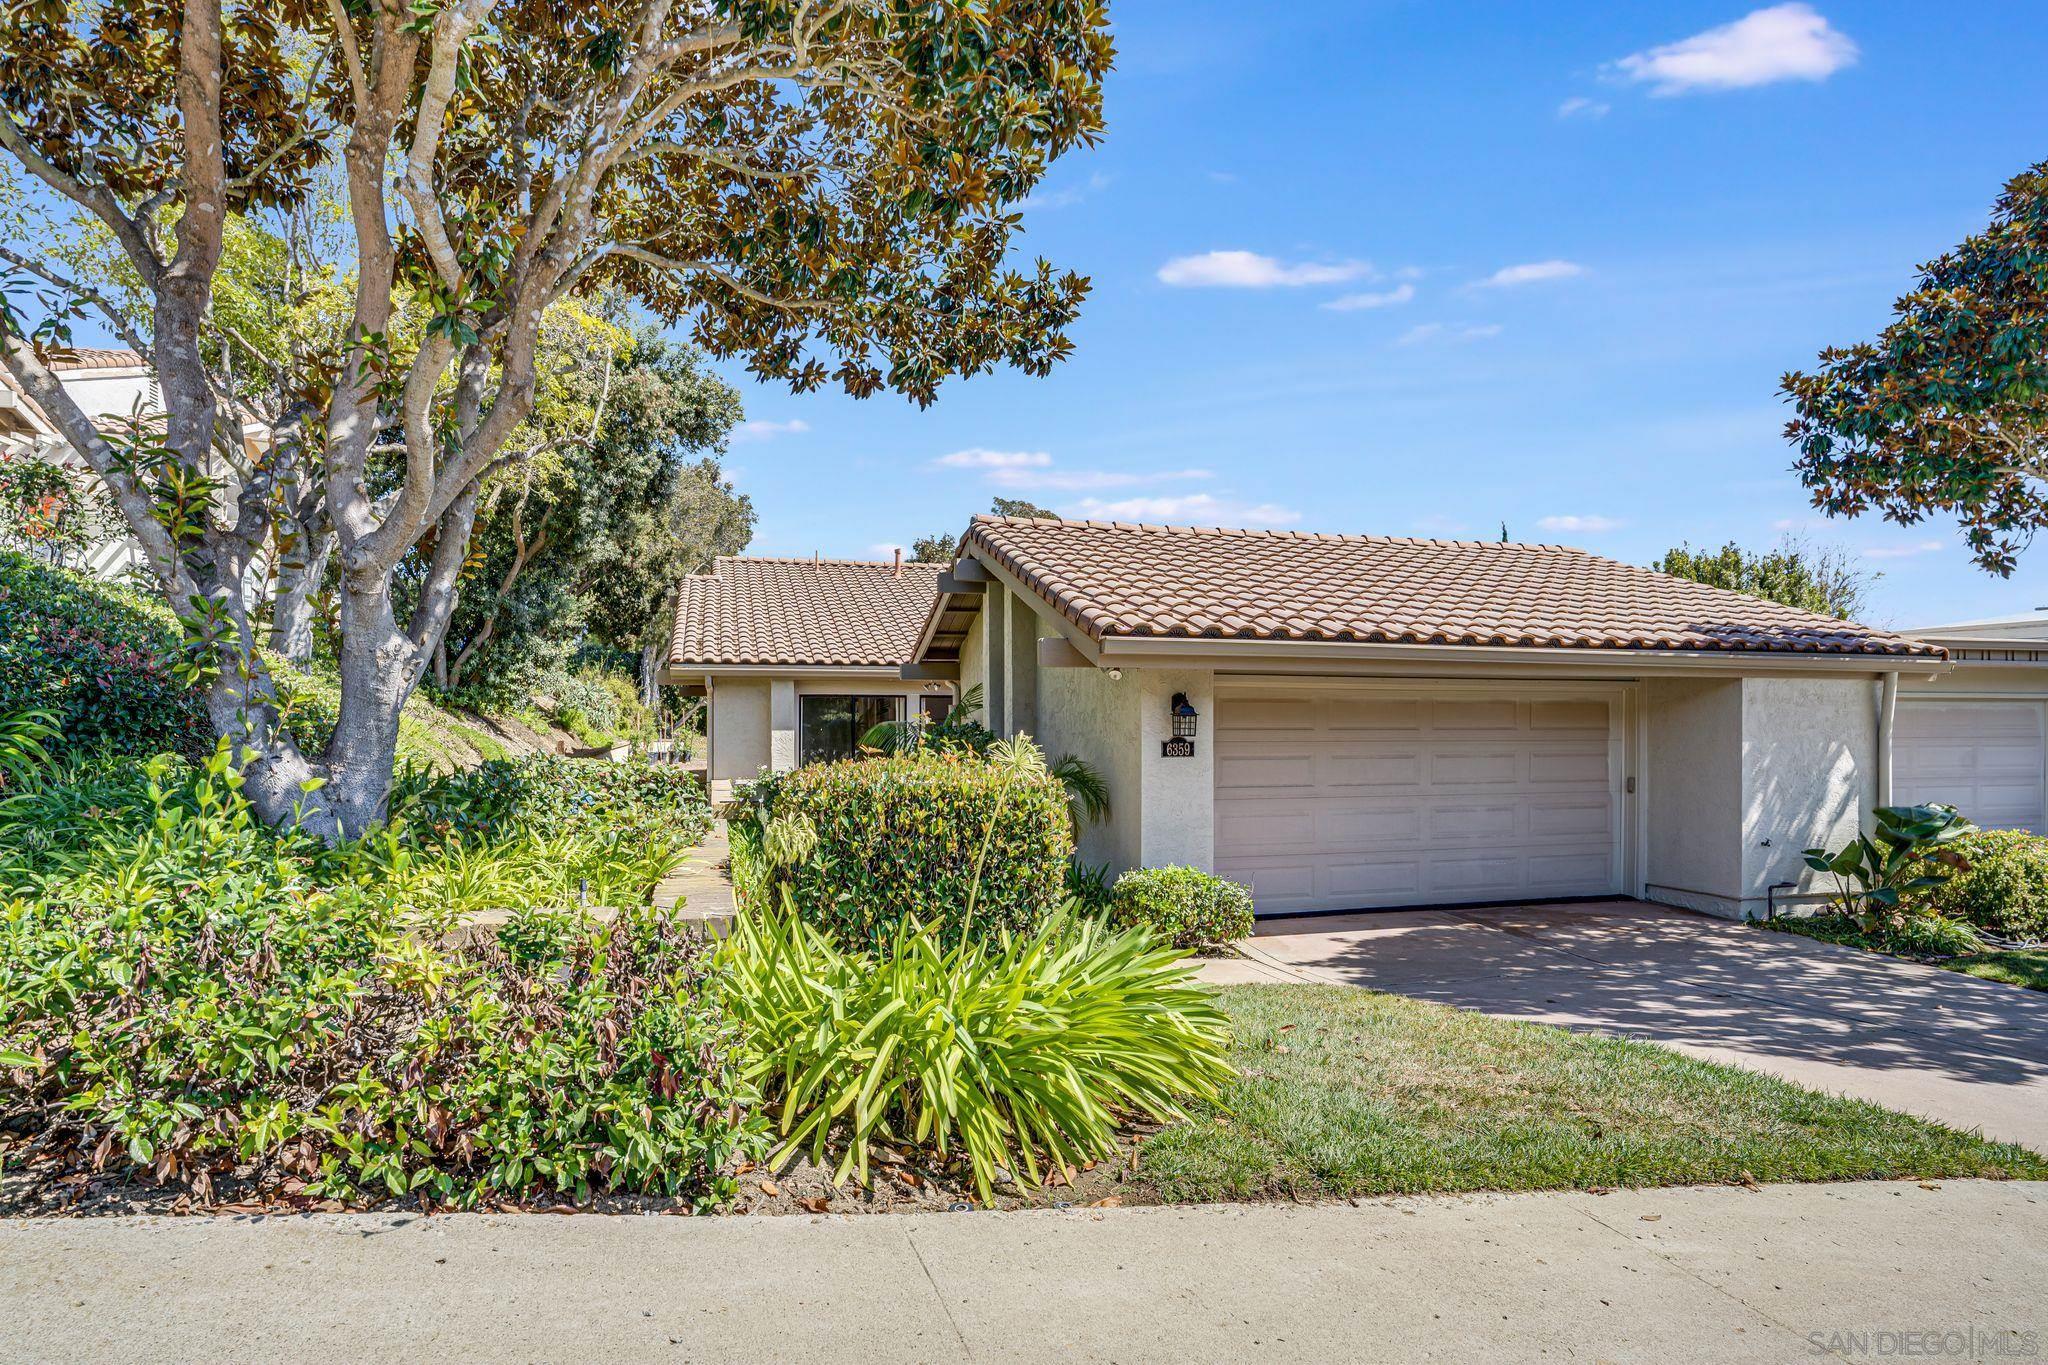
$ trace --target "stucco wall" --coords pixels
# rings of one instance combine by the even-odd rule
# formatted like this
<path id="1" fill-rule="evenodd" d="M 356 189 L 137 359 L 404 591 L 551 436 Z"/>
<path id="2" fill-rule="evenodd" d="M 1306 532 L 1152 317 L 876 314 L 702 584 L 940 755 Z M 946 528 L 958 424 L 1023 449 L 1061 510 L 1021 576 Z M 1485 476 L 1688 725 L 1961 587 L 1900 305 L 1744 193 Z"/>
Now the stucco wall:
<path id="1" fill-rule="evenodd" d="M 1811 877 L 1802 860 L 1807 847 L 1837 848 L 1853 837 L 1876 802 L 1876 681 L 1853 678 L 1758 678 L 1743 679 L 1743 912 L 1751 917 L 1762 912 L 1771 885 L 1791 881 L 1804 887 Z"/>
<path id="2" fill-rule="evenodd" d="M 1645 882 L 1649 898 L 1723 915 L 1738 911 L 1743 883 L 1742 756 L 1743 689 L 1741 679 L 1651 679 L 1643 685 L 1649 738 L 1640 776 L 1647 784 L 1648 828 Z"/>
<path id="3" fill-rule="evenodd" d="M 1140 852 L 1144 866 L 1186 865 L 1211 872 L 1214 862 L 1214 742 L 1216 719 L 1213 670 L 1143 670 L 1135 674 L 1141 685 L 1138 706 L 1142 798 Z M 1183 693 L 1199 714 L 1192 757 L 1166 758 L 1161 747 L 1171 734 L 1171 701 L 1175 693 Z"/>
<path id="4" fill-rule="evenodd" d="M 729 795 L 731 782 L 754 778 L 770 761 L 769 730 L 770 706 L 770 683 L 764 679 L 719 680 L 712 685 L 708 717 L 708 774 L 713 798 L 721 800 Z"/>
<path id="5" fill-rule="evenodd" d="M 985 708 L 988 689 L 988 640 L 989 601 L 985 600 L 981 610 L 975 614 L 961 647 L 959 685 L 963 694 L 969 689 L 978 686 L 983 687 Z M 1002 590 L 992 584 L 985 598 L 993 599 L 999 596 Z M 994 728 L 992 714 L 985 709 L 982 720 Z"/>
<path id="6" fill-rule="evenodd" d="M 1107 863 L 1117 872 L 1138 864 L 1141 846 L 1143 784 L 1136 711 L 1141 689 L 1131 676 L 1113 682 L 1105 671 L 1093 668 L 1056 668 L 1039 671 L 1038 739 L 1052 760 L 1070 753 L 1094 766 L 1109 787 L 1111 818 L 1100 824 L 1084 824 L 1080 836 L 1080 857 L 1090 865 Z"/>

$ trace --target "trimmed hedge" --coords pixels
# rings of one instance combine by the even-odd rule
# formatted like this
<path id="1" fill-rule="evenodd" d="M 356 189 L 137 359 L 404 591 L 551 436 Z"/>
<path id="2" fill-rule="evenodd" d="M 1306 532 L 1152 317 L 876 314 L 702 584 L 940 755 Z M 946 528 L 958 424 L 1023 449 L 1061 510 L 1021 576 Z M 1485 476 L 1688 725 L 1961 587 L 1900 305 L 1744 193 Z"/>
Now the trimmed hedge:
<path id="1" fill-rule="evenodd" d="M 171 751 L 195 758 L 212 748 L 212 729 L 200 699 L 171 671 L 182 642 L 182 631 L 169 609 L 140 593 L 81 573 L 49 567 L 16 553 L 0 552 L 0 713 L 42 708 L 56 715 L 63 736 L 52 749 L 61 754 L 146 756 Z"/>
<path id="2" fill-rule="evenodd" d="M 807 766 L 781 776 L 759 793 L 771 818 L 807 817 L 817 835 L 816 848 L 801 865 L 784 873 L 801 914 L 850 948 L 887 946 L 901 920 L 914 918 L 948 945 L 969 929 L 978 938 L 991 938 L 1000 930 L 1032 932 L 1054 912 L 1062 899 L 1065 869 L 1073 847 L 1064 788 L 1048 774 L 1026 775 L 963 753 L 926 753 Z M 979 881 L 971 926 L 966 915 L 979 861 Z"/>
<path id="3" fill-rule="evenodd" d="M 1993 830 L 1968 835 L 1948 847 L 1967 861 L 1969 870 L 1959 872 L 1924 894 L 1926 908 L 2006 938 L 2048 939 L 2048 839 L 2018 830 Z"/>
<path id="4" fill-rule="evenodd" d="M 1117 879 L 1111 891 L 1110 919 L 1117 927 L 1146 927 L 1169 946 L 1195 952 L 1214 952 L 1251 935 L 1254 921 L 1253 900 L 1245 886 L 1188 867 L 1172 866 L 1128 870 Z"/>

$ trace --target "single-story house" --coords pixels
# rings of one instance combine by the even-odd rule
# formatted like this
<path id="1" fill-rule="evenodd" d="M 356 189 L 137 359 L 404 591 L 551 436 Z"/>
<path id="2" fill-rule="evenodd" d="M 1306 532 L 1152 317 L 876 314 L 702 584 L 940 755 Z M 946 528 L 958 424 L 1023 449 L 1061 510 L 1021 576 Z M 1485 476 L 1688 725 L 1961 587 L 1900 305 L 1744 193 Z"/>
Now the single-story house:
<path id="1" fill-rule="evenodd" d="M 1901 691 L 1895 729 L 1895 787 L 1900 802 L 1941 801 L 1954 804 L 1982 825 L 2048 834 L 2048 607 L 2021 615 L 1917 628 L 1907 633 L 1946 648 L 1952 666 L 1932 678 L 1906 677 Z"/>
<path id="2" fill-rule="evenodd" d="M 1116 868 L 1192 864 L 1250 885 L 1261 914 L 1631 895 L 1733 917 L 1756 916 L 1783 893 L 1813 888 L 1801 851 L 1846 842 L 1876 805 L 1942 800 L 1987 826 L 2048 830 L 2048 612 L 1893 634 L 1552 545 L 976 517 L 947 565 L 731 557 L 683 583 L 665 679 L 708 698 L 709 780 L 716 798 L 759 771 L 851 755 L 874 721 L 943 713 L 957 693 L 980 686 L 990 727 L 1089 761 L 1109 783 L 1111 817 L 1082 831 L 1081 857 Z"/>
<path id="3" fill-rule="evenodd" d="M 706 699 L 706 779 L 714 801 L 728 798 L 733 782 L 806 763 L 854 756 L 862 736 L 877 722 L 906 720 L 913 714 L 941 715 L 951 706 L 955 688 L 948 682 L 902 678 L 933 602 L 942 566 L 901 562 L 736 557 L 719 557 L 709 573 L 687 577 L 680 586 L 670 653 L 661 681 Z"/>
<path id="4" fill-rule="evenodd" d="M 905 678 L 983 688 L 992 729 L 1033 734 L 1051 755 L 1077 754 L 1106 776 L 1113 814 L 1083 834 L 1082 858 L 1116 867 L 1188 863 L 1250 885 L 1261 914 L 1628 894 L 1730 917 L 1755 917 L 1789 884 L 1808 884 L 1802 849 L 1842 844 L 1894 790 L 1895 717 L 1926 719 L 1922 692 L 1954 686 L 1944 645 L 1824 617 L 1561 546 L 980 517 L 965 531 L 912 647 Z"/>

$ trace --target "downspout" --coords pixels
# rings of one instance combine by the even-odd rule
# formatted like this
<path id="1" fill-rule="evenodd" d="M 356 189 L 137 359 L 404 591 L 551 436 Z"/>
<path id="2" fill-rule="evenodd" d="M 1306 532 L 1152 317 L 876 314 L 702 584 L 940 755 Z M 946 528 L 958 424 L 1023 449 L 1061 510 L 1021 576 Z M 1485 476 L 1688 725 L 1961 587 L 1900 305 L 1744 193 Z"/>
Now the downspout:
<path id="1" fill-rule="evenodd" d="M 1888 670 L 1882 676 L 1877 719 L 1876 758 L 1876 807 L 1887 807 L 1893 804 L 1893 736 L 1899 688 L 1899 674 Z"/>

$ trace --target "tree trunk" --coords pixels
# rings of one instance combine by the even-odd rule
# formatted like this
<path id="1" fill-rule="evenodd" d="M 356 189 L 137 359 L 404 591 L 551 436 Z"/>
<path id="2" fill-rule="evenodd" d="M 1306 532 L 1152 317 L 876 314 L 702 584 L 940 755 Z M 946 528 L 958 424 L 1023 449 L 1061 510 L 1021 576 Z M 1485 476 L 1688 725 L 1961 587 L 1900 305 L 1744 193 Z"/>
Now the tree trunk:
<path id="1" fill-rule="evenodd" d="M 323 790 L 343 838 L 356 838 L 385 819 L 395 767 L 400 715 L 422 672 L 421 652 L 396 623 L 387 583 L 353 585 L 345 581 L 341 590 L 339 648 L 341 696 L 339 720 L 326 756 L 328 784 Z"/>
<path id="2" fill-rule="evenodd" d="M 335 545 L 335 536 L 328 532 L 315 536 L 305 552 L 281 556 L 277 568 L 276 592 L 272 605 L 271 646 L 302 673 L 309 670 L 313 652 L 315 612 L 318 594 Z"/>

